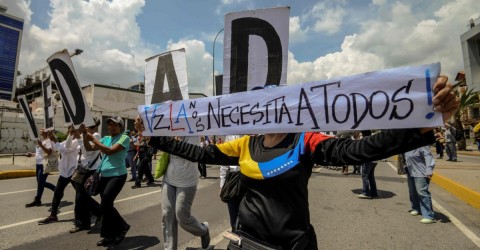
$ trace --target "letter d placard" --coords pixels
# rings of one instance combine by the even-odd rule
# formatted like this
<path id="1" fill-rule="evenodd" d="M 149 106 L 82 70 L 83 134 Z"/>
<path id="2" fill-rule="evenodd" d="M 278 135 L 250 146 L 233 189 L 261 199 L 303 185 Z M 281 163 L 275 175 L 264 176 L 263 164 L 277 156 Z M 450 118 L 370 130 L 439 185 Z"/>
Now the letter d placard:
<path id="1" fill-rule="evenodd" d="M 47 59 L 47 63 L 49 64 L 50 68 L 65 107 L 70 118 L 75 127 L 78 128 L 83 123 L 87 126 L 91 126 L 95 125 L 94 121 L 84 97 L 69 54 L 66 49 L 55 53 Z"/>

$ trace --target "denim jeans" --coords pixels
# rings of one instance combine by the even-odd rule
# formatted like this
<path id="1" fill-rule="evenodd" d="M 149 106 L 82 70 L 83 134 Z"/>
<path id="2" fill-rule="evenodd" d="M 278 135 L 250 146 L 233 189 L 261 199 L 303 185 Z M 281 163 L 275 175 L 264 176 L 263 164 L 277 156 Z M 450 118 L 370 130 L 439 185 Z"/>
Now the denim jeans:
<path id="1" fill-rule="evenodd" d="M 407 172 L 408 180 L 409 195 L 412 209 L 420 212 L 424 218 L 430 219 L 434 219 L 434 214 L 432 206 L 431 194 L 428 189 L 429 189 L 430 178 L 425 177 L 413 177 Z"/>
<path id="2" fill-rule="evenodd" d="M 137 174 L 136 161 L 134 161 L 134 156 L 136 155 L 136 151 L 134 150 L 127 152 L 127 160 L 128 164 L 130 167 L 132 178 L 133 179 L 135 180 L 137 178 Z"/>
<path id="3" fill-rule="evenodd" d="M 362 184 L 363 182 L 362 194 L 373 197 L 378 197 L 378 195 L 375 178 L 374 173 L 377 163 L 367 162 L 369 163 L 366 163 L 362 164 Z"/>
<path id="4" fill-rule="evenodd" d="M 456 143 L 448 142 L 446 144 L 446 151 L 447 155 L 450 160 L 457 160 L 457 154 Z"/>
<path id="5" fill-rule="evenodd" d="M 55 185 L 52 184 L 48 182 L 46 182 L 46 180 L 49 174 L 44 174 L 44 168 L 43 164 L 36 164 L 36 171 L 37 189 L 37 193 L 35 199 L 41 200 L 43 193 L 45 187 L 53 191 L 55 191 Z"/>

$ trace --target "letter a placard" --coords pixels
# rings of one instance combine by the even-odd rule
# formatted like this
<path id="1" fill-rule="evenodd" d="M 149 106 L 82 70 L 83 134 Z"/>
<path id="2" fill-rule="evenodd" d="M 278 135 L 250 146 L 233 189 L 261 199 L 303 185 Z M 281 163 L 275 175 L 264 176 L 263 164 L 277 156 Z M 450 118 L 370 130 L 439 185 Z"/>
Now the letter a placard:
<path id="1" fill-rule="evenodd" d="M 149 58 L 145 60 L 145 104 L 161 103 L 165 101 L 172 100 L 176 101 L 177 100 L 189 99 L 188 92 L 187 66 L 185 48 L 167 52 Z"/>
<path id="2" fill-rule="evenodd" d="M 269 85 L 286 85 L 288 54 L 289 24 L 289 7 L 277 7 L 279 8 L 263 9 L 225 14 L 224 59 L 223 94 L 227 94 L 241 92 L 250 90 L 255 87 Z"/>
<path id="3" fill-rule="evenodd" d="M 95 125 L 94 121 L 84 97 L 69 54 L 66 49 L 55 53 L 47 59 L 47 63 L 49 64 L 51 71 L 56 83 L 57 88 L 60 93 L 64 106 L 75 128 L 78 128 L 83 122 L 87 127 Z"/>

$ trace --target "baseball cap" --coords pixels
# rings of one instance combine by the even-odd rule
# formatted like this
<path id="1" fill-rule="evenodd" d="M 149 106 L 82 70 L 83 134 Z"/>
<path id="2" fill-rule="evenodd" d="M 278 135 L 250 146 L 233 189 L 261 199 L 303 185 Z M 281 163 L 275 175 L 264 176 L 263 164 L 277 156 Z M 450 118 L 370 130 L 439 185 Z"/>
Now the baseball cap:
<path id="1" fill-rule="evenodd" d="M 124 126 L 124 122 L 122 118 L 118 116 L 113 116 L 107 120 L 107 122 L 110 121 L 114 122 L 118 124 L 121 124 L 119 125 L 123 128 Z"/>

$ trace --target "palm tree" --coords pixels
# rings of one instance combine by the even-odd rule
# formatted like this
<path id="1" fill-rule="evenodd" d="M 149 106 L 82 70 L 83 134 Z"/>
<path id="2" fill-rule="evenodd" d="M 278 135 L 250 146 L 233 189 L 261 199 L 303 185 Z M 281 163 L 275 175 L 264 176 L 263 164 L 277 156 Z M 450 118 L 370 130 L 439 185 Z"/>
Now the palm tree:
<path id="1" fill-rule="evenodd" d="M 460 89 L 460 103 L 459 110 L 456 112 L 455 117 L 455 122 L 454 127 L 456 128 L 458 132 L 460 132 L 462 136 L 461 140 L 457 141 L 458 150 L 466 150 L 466 141 L 464 133 L 464 129 L 461 121 L 461 117 L 465 115 L 467 115 L 469 105 L 470 106 L 471 105 L 479 102 L 478 96 L 478 92 L 473 92 L 473 90 L 467 90 L 467 87 L 463 87 L 461 88 Z"/>

